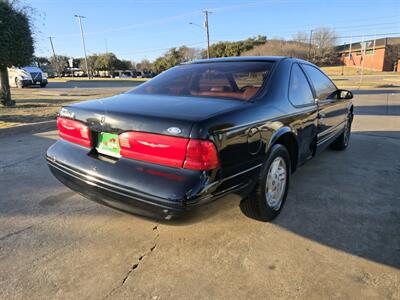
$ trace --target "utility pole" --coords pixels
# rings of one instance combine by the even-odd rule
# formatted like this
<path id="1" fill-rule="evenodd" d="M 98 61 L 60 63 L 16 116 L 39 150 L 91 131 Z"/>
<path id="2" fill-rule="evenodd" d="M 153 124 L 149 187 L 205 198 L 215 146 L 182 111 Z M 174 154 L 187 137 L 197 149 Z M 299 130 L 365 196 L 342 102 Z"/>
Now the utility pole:
<path id="1" fill-rule="evenodd" d="M 205 15 L 205 21 L 204 26 L 206 31 L 207 47 L 207 57 L 209 60 L 210 56 L 210 46 L 209 31 L 209 27 L 208 16 L 213 12 L 207 11 L 209 10 L 204 10 L 203 12 Z"/>
<path id="2" fill-rule="evenodd" d="M 349 60 L 352 60 L 352 36 L 350 36 L 349 51 Z M 351 61 L 350 62 L 351 64 Z"/>
<path id="3" fill-rule="evenodd" d="M 376 35 L 375 33 L 373 44 L 373 52 L 371 65 L 371 69 L 375 70 L 375 55 L 376 39 Z"/>
<path id="4" fill-rule="evenodd" d="M 360 84 L 362 83 L 364 74 L 364 65 L 365 61 L 366 49 L 367 45 L 365 41 L 364 43 L 364 35 L 362 36 L 361 49 L 361 58 L 362 60 L 361 67 L 360 82 L 359 87 L 360 89 Z"/>
<path id="5" fill-rule="evenodd" d="M 52 40 L 54 37 L 49 36 L 48 38 L 50 41 L 51 46 L 53 54 L 54 59 L 56 64 L 56 68 L 58 75 L 58 77 L 61 77 L 61 74 L 59 68 L 59 64 L 55 51 Z"/>
<path id="6" fill-rule="evenodd" d="M 88 79 L 92 78 L 91 77 L 89 71 L 88 63 L 87 58 L 85 43 L 83 31 L 82 25 L 82 21 L 81 19 L 86 17 L 79 15 L 75 15 L 76 18 L 78 18 L 80 27 L 82 43 L 84 52 L 84 55 L 86 68 Z"/>
<path id="7" fill-rule="evenodd" d="M 345 59 L 346 56 L 345 53 L 344 53 L 343 53 L 341 57 L 343 61 L 342 62 L 342 67 L 341 74 L 343 77 L 344 73 Z M 346 45 L 344 40 L 343 45 L 343 52 L 346 52 L 345 51 Z"/>
<path id="8" fill-rule="evenodd" d="M 310 30 L 309 46 L 309 48 L 308 59 L 311 60 L 311 56 L 312 40 L 313 30 Z"/>

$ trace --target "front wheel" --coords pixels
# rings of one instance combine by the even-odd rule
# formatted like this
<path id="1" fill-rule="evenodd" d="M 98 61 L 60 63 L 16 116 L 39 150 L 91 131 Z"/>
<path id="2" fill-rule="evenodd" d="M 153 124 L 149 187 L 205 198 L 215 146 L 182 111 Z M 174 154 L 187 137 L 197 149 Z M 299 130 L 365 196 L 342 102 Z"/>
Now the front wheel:
<path id="1" fill-rule="evenodd" d="M 332 149 L 337 150 L 345 150 L 348 146 L 350 138 L 352 121 L 353 118 L 351 114 L 349 114 L 347 118 L 344 130 L 342 134 L 334 141 L 332 143 L 330 146 Z"/>
<path id="2" fill-rule="evenodd" d="M 288 191 L 291 168 L 290 161 L 290 157 L 287 148 L 280 144 L 275 144 L 272 148 L 266 161 L 262 167 L 255 189 L 243 202 L 242 207 L 245 214 L 253 218 L 263 221 L 271 221 L 278 216 L 281 211 L 286 199 Z"/>
<path id="3" fill-rule="evenodd" d="M 17 88 L 23 88 L 23 84 L 22 80 L 21 80 L 17 78 L 15 78 L 15 83 Z"/>

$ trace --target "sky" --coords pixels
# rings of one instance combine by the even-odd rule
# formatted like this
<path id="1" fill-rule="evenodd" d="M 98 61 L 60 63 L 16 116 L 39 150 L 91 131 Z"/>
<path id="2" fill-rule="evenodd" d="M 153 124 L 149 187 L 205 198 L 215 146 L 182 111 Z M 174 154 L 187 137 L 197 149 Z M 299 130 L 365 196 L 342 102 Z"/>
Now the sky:
<path id="1" fill-rule="evenodd" d="M 350 35 L 353 42 L 365 39 L 374 39 L 373 35 L 393 33 L 389 36 L 400 36 L 400 1 L 384 0 L 343 1 L 305 0 L 304 1 L 286 0 L 229 0 L 210 1 L 206 0 L 149 0 L 145 1 L 123 0 L 68 0 L 26 0 L 23 2 L 34 8 L 35 52 L 36 56 L 50 56 L 52 52 L 48 37 L 52 35 L 56 54 L 78 57 L 83 56 L 79 25 L 75 14 L 84 16 L 83 27 L 88 55 L 96 53 L 113 52 L 120 58 L 132 60 L 137 62 L 145 58 L 153 60 L 166 52 L 168 48 L 184 45 L 201 48 L 206 48 L 206 36 L 203 28 L 204 20 L 203 10 L 207 9 L 212 12 L 209 17 L 210 37 L 211 42 L 239 40 L 264 34 L 269 38 L 279 37 L 289 39 L 298 31 L 308 31 L 320 27 L 334 28 L 341 43 L 350 41 Z M 188 24 L 192 22 L 200 26 Z"/>

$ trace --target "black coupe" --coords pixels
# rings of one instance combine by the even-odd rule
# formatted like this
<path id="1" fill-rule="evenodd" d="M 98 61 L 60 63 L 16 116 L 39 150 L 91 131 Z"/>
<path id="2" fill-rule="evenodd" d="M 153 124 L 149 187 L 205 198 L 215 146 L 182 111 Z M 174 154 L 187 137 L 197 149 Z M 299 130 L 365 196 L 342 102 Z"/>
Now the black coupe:
<path id="1" fill-rule="evenodd" d="M 70 188 L 90 199 L 121 210 L 169 219 L 232 192 L 240 193 L 244 198 L 243 207 L 249 215 L 261 220 L 270 221 L 280 213 L 286 199 L 291 174 L 302 164 L 328 145 L 335 149 L 344 150 L 348 145 L 353 117 L 352 92 L 339 89 L 318 67 L 306 61 L 283 57 L 242 57 L 202 60 L 174 67 L 125 94 L 104 99 L 88 101 L 63 107 L 57 118 L 60 139 L 47 150 L 47 161 L 53 175 Z"/>

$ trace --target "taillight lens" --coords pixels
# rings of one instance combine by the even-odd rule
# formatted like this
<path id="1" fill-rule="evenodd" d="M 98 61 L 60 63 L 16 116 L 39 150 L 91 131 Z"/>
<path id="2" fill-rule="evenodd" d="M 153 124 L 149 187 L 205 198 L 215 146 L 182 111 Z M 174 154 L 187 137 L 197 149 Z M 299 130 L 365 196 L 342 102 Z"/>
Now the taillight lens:
<path id="1" fill-rule="evenodd" d="M 219 163 L 218 157 L 216 149 L 214 145 L 211 141 L 191 139 L 188 144 L 186 154 L 186 158 L 183 167 L 187 169 L 202 170 L 210 170 L 218 167 Z"/>
<path id="2" fill-rule="evenodd" d="M 181 167 L 185 158 L 185 155 L 188 139 L 161 135 L 138 132 L 126 132 L 119 135 L 119 142 L 121 151 L 120 154 L 125 157 L 174 167 Z"/>
<path id="3" fill-rule="evenodd" d="M 92 143 L 91 136 L 89 128 L 85 125 L 77 121 L 61 117 L 57 117 L 57 126 L 59 131 L 59 135 L 62 139 L 87 147 L 92 147 Z"/>
<path id="4" fill-rule="evenodd" d="M 119 135 L 120 152 L 121 156 L 134 159 L 173 167 L 200 170 L 208 170 L 216 168 L 219 165 L 217 153 L 213 143 L 209 141 L 191 139 L 154 134 L 139 132 L 126 132 Z"/>

